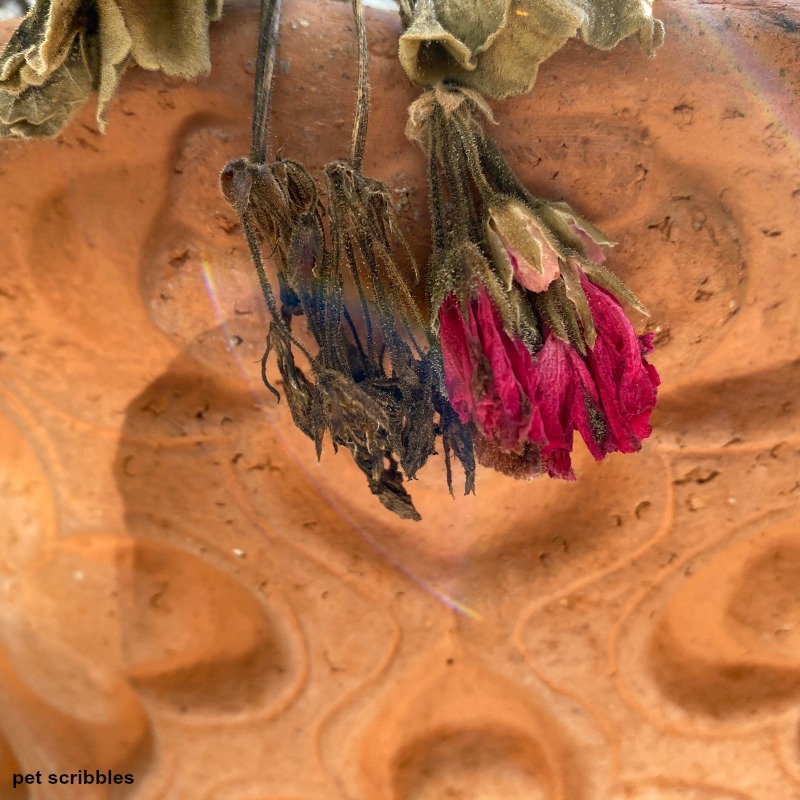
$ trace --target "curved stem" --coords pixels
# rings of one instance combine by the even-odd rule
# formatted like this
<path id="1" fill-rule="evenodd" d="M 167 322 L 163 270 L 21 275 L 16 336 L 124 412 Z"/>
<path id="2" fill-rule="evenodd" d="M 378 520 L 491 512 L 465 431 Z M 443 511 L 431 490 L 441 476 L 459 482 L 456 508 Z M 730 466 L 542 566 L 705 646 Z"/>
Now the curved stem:
<path id="1" fill-rule="evenodd" d="M 369 103 L 368 64 L 368 49 L 366 27 L 362 0 L 352 0 L 353 11 L 358 49 L 358 88 L 356 112 L 351 145 L 350 162 L 355 171 L 360 172 L 366 141 Z"/>
<path id="2" fill-rule="evenodd" d="M 292 334 L 288 326 L 279 312 L 275 297 L 268 279 L 261 254 L 261 249 L 255 231 L 245 215 L 241 215 L 240 218 L 245 235 L 256 270 L 262 294 L 273 321 L 283 334 L 308 360 L 313 370 L 315 360 L 307 348 L 298 341 Z"/>
<path id="3" fill-rule="evenodd" d="M 414 15 L 414 0 L 398 0 L 400 17 L 403 28 L 405 30 L 410 26 Z"/>
<path id="4" fill-rule="evenodd" d="M 269 118 L 275 59 L 277 50 L 281 0 L 262 0 L 259 27 L 258 56 L 257 55 L 252 124 L 251 163 L 262 164 L 266 162 L 266 151 L 269 128 Z"/>

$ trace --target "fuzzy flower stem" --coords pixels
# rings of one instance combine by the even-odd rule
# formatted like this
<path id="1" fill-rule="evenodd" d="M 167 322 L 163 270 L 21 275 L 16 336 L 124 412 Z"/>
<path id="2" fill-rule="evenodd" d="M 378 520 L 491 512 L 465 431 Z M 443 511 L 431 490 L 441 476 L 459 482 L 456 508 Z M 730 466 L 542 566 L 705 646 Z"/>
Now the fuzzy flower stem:
<path id="1" fill-rule="evenodd" d="M 538 202 L 518 179 L 495 142 L 489 136 L 482 136 L 477 144 L 480 170 L 482 174 L 489 172 L 494 183 L 495 190 L 516 198 L 534 207 L 538 205 Z"/>
<path id="2" fill-rule="evenodd" d="M 362 0 L 352 0 L 353 11 L 358 49 L 358 88 L 356 114 L 353 131 L 351 147 L 350 162 L 355 171 L 360 172 L 363 159 L 367 133 L 369 102 L 368 63 L 368 46 L 363 6 Z"/>
<path id="3" fill-rule="evenodd" d="M 493 191 L 487 180 L 481 167 L 479 149 L 476 140 L 476 136 L 469 123 L 462 119 L 456 119 L 456 129 L 461 140 L 468 168 L 478 190 L 484 199 L 492 195 Z"/>
<path id="4" fill-rule="evenodd" d="M 254 106 L 252 120 L 252 142 L 250 159 L 253 163 L 260 164 L 266 163 L 266 152 L 269 129 L 269 118 L 275 60 L 278 42 L 278 30 L 280 15 L 281 0 L 262 0 L 259 27 L 259 36 L 254 95 Z"/>
<path id="5" fill-rule="evenodd" d="M 431 211 L 434 255 L 442 255 L 446 245 L 446 233 L 440 176 L 437 163 L 437 154 L 442 144 L 440 133 L 437 126 L 431 124 L 431 138 L 428 159 L 428 170 L 429 204 Z"/>
<path id="6" fill-rule="evenodd" d="M 469 237 L 470 232 L 475 233 L 478 227 L 477 215 L 473 198 L 469 190 L 469 186 L 467 165 L 461 149 L 454 140 L 452 126 L 448 124 L 444 111 L 438 107 L 434 112 L 434 123 L 440 128 L 441 134 L 440 142 L 441 146 L 438 156 L 441 160 L 444 181 L 451 201 L 455 209 L 454 230 L 459 237 Z"/>
<path id="7" fill-rule="evenodd" d="M 246 216 L 242 215 L 241 220 L 253 262 L 255 266 L 263 296 L 273 322 L 293 345 L 308 359 L 310 364 L 314 366 L 315 360 L 310 353 L 291 333 L 278 310 L 274 294 L 268 279 L 261 255 L 261 249 L 256 234 Z"/>

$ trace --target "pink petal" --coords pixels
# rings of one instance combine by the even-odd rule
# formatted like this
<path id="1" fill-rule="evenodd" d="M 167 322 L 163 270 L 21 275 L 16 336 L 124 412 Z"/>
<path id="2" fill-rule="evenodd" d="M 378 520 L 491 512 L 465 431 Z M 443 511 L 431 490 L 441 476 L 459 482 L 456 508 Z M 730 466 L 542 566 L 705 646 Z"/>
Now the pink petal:
<path id="1" fill-rule="evenodd" d="M 652 337 L 638 337 L 620 304 L 612 295 L 583 277 L 582 282 L 596 325 L 597 339 L 586 360 L 593 376 L 608 425 L 607 440 L 600 443 L 605 451 L 634 452 L 641 448 L 641 440 L 650 435 L 649 417 L 656 403 L 656 389 L 660 382 L 657 371 L 644 360 L 644 355 L 652 345 Z"/>
<path id="2" fill-rule="evenodd" d="M 599 264 L 603 263 L 606 258 L 605 253 L 599 244 L 596 243 L 586 232 L 581 229 L 573 219 L 569 219 L 567 222 L 572 231 L 580 240 L 584 248 L 587 257 L 593 262 Z"/>
<path id="3" fill-rule="evenodd" d="M 475 406 L 472 386 L 474 353 L 479 347 L 479 342 L 463 318 L 456 296 L 452 292 L 445 300 L 439 311 L 440 338 L 442 350 L 446 389 L 452 406 L 463 424 L 471 420 Z"/>
<path id="4" fill-rule="evenodd" d="M 492 386 L 479 404 L 476 422 L 487 437 L 496 439 L 502 448 L 511 451 L 527 440 L 532 429 L 536 431 L 538 418 L 531 401 L 533 394 L 535 378 L 531 356 L 522 342 L 517 339 L 512 340 L 504 330 L 497 310 L 488 294 L 483 290 L 478 296 L 476 311 L 479 334 L 485 355 L 489 360 L 492 376 Z"/>
<path id="5" fill-rule="evenodd" d="M 442 347 L 446 386 L 452 406 L 464 423 L 473 422 L 482 436 L 497 443 L 503 451 L 519 450 L 523 443 L 544 441 L 541 419 L 531 400 L 534 394 L 536 377 L 530 354 L 520 340 L 511 338 L 504 330 L 497 309 L 486 291 L 481 291 L 476 300 L 470 303 L 468 320 L 463 319 L 454 293 L 447 298 L 440 311 L 440 336 Z"/>
<path id="6" fill-rule="evenodd" d="M 553 477 L 574 477 L 571 467 L 570 456 L 573 444 L 572 400 L 574 393 L 574 374 L 567 350 L 569 346 L 551 334 L 547 334 L 543 348 L 536 355 L 536 368 L 538 379 L 536 402 L 542 422 L 547 444 L 542 449 L 542 465 L 544 470 Z"/>
<path id="7" fill-rule="evenodd" d="M 560 274 L 559 255 L 544 238 L 535 224 L 529 221 L 526 225 L 527 232 L 541 247 L 542 257 L 541 272 L 535 265 L 530 263 L 503 241 L 514 271 L 514 276 L 518 283 L 527 289 L 534 292 L 544 292 Z"/>

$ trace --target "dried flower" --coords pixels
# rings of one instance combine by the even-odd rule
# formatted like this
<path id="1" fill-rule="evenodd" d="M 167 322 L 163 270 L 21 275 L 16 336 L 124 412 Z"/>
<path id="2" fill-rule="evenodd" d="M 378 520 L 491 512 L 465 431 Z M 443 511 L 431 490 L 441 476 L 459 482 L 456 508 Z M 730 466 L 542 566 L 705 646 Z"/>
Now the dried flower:
<path id="1" fill-rule="evenodd" d="M 510 287 L 513 279 L 530 291 L 539 292 L 546 290 L 552 281 L 559 276 L 559 249 L 550 239 L 547 228 L 531 208 L 515 200 L 503 198 L 488 207 L 486 226 L 486 238 L 497 268 Z"/>
<path id="2" fill-rule="evenodd" d="M 657 370 L 644 359 L 652 349 L 652 333 L 637 337 L 621 306 L 614 297 L 584 278 L 583 286 L 588 296 L 597 331 L 596 343 L 584 357 L 572 346 L 550 332 L 546 333 L 544 346 L 536 355 L 536 370 L 539 388 L 536 404 L 543 422 L 547 443 L 541 454 L 543 470 L 553 477 L 574 479 L 570 461 L 574 430 L 578 430 L 596 461 L 613 452 L 631 453 L 640 450 L 642 440 L 650 435 L 649 417 L 656 403 L 656 390 L 660 382 Z"/>
<path id="3" fill-rule="evenodd" d="M 450 401 L 463 423 L 472 427 L 479 462 L 513 474 L 531 477 L 542 472 L 553 477 L 574 480 L 570 455 L 573 448 L 573 432 L 577 429 L 597 461 L 612 452 L 632 453 L 640 449 L 642 440 L 650 435 L 649 417 L 655 405 L 659 374 L 644 358 L 652 349 L 652 334 L 637 337 L 618 300 L 582 276 L 582 288 L 586 293 L 597 332 L 595 344 L 585 355 L 546 328 L 544 344 L 533 356 L 523 342 L 504 330 L 498 311 L 487 292 L 481 289 L 469 303 L 466 317 L 454 292 L 449 295 L 439 311 L 439 329 L 443 358 L 445 383 Z"/>
<path id="4" fill-rule="evenodd" d="M 586 359 L 595 384 L 607 428 L 605 436 L 595 438 L 595 450 L 587 439 L 587 443 L 597 459 L 610 452 L 630 453 L 640 449 L 642 440 L 650 435 L 652 429 L 649 423 L 649 417 L 656 403 L 656 390 L 661 381 L 656 370 L 644 357 L 653 350 L 653 333 L 637 336 L 621 305 L 614 296 L 582 275 L 581 284 L 587 297 L 597 332 L 597 338 Z"/>
<path id="5" fill-rule="evenodd" d="M 358 102 L 349 160 L 334 161 L 325 166 L 325 207 L 316 180 L 297 162 L 282 159 L 266 164 L 269 101 L 277 35 L 278 0 L 267 0 L 262 13 L 259 65 L 253 115 L 253 139 L 250 157 L 229 163 L 220 175 L 223 193 L 239 215 L 272 319 L 261 374 L 268 387 L 265 364 L 274 352 L 294 424 L 314 441 L 318 458 L 327 436 L 336 448 L 347 448 L 381 504 L 404 519 L 420 519 L 403 481 L 412 479 L 434 451 L 435 438 L 441 436 L 446 460 L 448 485 L 452 492 L 451 453 L 465 466 L 467 492 L 473 487 L 474 467 L 471 439 L 447 403 L 429 352 L 428 330 L 395 256 L 403 251 L 416 276 L 416 265 L 395 219 L 388 187 L 361 172 L 368 114 L 367 43 L 361 0 L 353 0 L 359 60 Z M 261 252 L 264 245 L 270 250 L 277 270 L 280 308 L 272 289 Z M 296 331 L 304 322 L 313 344 Z"/>
<path id="6" fill-rule="evenodd" d="M 505 331 L 497 309 L 485 289 L 481 287 L 469 302 L 466 317 L 462 312 L 461 304 L 454 292 L 447 296 L 439 312 L 439 330 L 443 359 L 445 384 L 451 404 L 463 423 L 472 423 L 480 437 L 495 441 L 503 451 L 514 451 L 527 441 L 536 444 L 545 443 L 541 420 L 533 403 L 537 381 L 530 352 L 519 338 L 511 336 Z"/>
<path id="7" fill-rule="evenodd" d="M 478 462 L 516 477 L 550 476 L 574 481 L 571 457 L 575 429 L 598 461 L 611 452 L 635 452 L 650 432 L 649 417 L 655 404 L 659 375 L 644 358 L 652 349 L 651 336 L 637 337 L 618 299 L 624 299 L 641 311 L 645 311 L 624 285 L 600 263 L 606 259 L 602 248 L 614 243 L 564 202 L 542 202 L 529 195 L 477 123 L 476 114 L 485 112 L 469 92 L 439 86 L 413 106 L 411 134 L 428 149 L 434 248 L 429 286 L 441 347 L 444 385 L 451 405 L 472 436 Z"/>

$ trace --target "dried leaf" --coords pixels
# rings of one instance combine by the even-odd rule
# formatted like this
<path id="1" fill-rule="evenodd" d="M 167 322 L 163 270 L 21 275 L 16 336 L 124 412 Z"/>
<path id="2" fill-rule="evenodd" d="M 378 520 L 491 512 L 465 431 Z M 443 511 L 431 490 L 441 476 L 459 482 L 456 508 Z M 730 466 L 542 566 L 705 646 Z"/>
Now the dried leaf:
<path id="1" fill-rule="evenodd" d="M 62 129 L 81 106 L 92 90 L 93 78 L 75 43 L 73 52 L 55 73 L 43 85 L 31 85 L 19 94 L 0 92 L 0 137 L 32 138 L 52 136 Z"/>
<path id="2" fill-rule="evenodd" d="M 400 59 L 410 79 L 418 85 L 427 86 L 445 80 L 452 80 L 497 99 L 526 92 L 532 88 L 540 64 L 578 33 L 592 46 L 608 50 L 628 36 L 636 35 L 646 53 L 651 56 L 663 40 L 663 24 L 652 17 L 651 0 L 420 0 L 417 4 L 414 19 L 400 40 Z"/>
<path id="3" fill-rule="evenodd" d="M 209 11 L 218 18 L 222 3 L 215 3 L 209 8 L 204 0 L 113 0 L 120 9 L 132 42 L 131 55 L 138 64 L 146 69 L 161 70 L 167 74 L 189 78 L 206 73 L 210 70 L 208 38 Z"/>
<path id="4" fill-rule="evenodd" d="M 39 138 L 53 136 L 61 130 L 94 89 L 98 90 L 97 121 L 103 131 L 109 106 L 125 67 L 133 61 L 148 69 L 160 69 L 171 75 L 194 77 L 209 70 L 208 22 L 221 14 L 221 0 L 68 0 L 60 2 L 37 0 L 31 12 L 23 19 L 0 57 L 0 136 L 4 137 Z"/>

